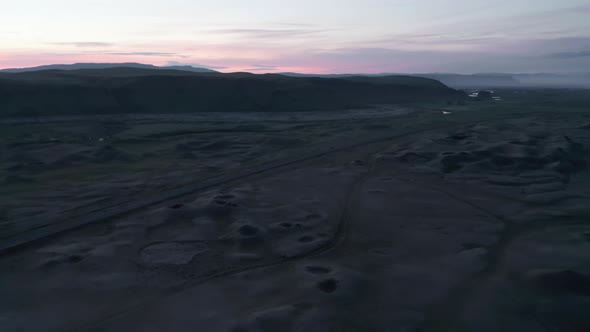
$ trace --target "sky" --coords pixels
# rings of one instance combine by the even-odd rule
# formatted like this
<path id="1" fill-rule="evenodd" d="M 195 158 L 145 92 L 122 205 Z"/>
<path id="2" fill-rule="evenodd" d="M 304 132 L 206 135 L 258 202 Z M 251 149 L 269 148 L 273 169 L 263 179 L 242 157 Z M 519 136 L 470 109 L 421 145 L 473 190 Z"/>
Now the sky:
<path id="1" fill-rule="evenodd" d="M 473 73 L 508 72 L 517 73 L 548 72 L 590 72 L 590 0 L 306 0 L 76 0 L 0 0 L 0 68 L 25 67 L 57 63 L 62 64 L 81 62 L 138 62 L 159 65 L 193 65 L 225 72 L 246 71 L 257 73 L 276 72 L 328 73 L 415 73 L 438 72 Z"/>

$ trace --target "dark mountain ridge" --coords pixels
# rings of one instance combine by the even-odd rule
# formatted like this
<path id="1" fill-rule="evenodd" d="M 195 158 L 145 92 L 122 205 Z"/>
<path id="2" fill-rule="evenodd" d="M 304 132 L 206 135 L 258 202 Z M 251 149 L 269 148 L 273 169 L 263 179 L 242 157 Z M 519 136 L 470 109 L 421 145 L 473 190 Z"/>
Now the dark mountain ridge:
<path id="1" fill-rule="evenodd" d="M 454 88 L 477 88 L 512 87 L 539 87 L 590 88 L 590 73 L 535 73 L 531 74 L 521 73 L 484 73 L 466 74 L 444 73 L 425 73 L 405 74 L 391 73 L 369 74 L 307 74 L 286 72 L 279 75 L 294 77 L 346 78 L 353 77 L 363 77 L 408 76 L 434 79 Z M 69 71 L 95 69 L 111 69 L 110 75 L 122 75 L 121 71 L 127 68 L 168 71 L 167 74 L 178 75 L 170 73 L 171 70 L 198 73 L 219 73 L 213 70 L 185 65 L 163 66 L 130 62 L 131 63 L 90 63 L 58 64 L 26 68 L 16 68 L 0 70 L 0 74 L 5 73 L 14 73 L 35 72 L 49 70 L 65 70 Z"/>
<path id="2" fill-rule="evenodd" d="M 513 74 L 507 73 L 488 73 L 466 74 L 440 73 L 417 73 L 415 74 L 403 74 L 410 76 L 428 78 L 437 80 L 453 88 L 486 88 L 509 87 L 536 87 L 559 88 L 590 88 L 590 73 L 541 73 L 529 74 L 517 73 Z M 282 74 L 287 76 L 298 77 L 322 77 L 341 78 L 362 75 L 360 74 L 304 74 L 287 72 Z M 398 74 L 384 74 L 366 74 L 361 76 L 372 77 L 380 77 Z"/>
<path id="3" fill-rule="evenodd" d="M 135 68 L 119 68 L 35 71 L 18 73 L 0 73 L 0 116 L 26 116 L 127 113 L 219 112 L 228 111 L 296 111 L 334 110 L 372 105 L 424 101 L 457 101 L 466 98 L 464 93 L 450 88 L 439 82 L 431 79 L 406 76 L 392 76 L 374 77 L 354 76 L 342 78 L 295 77 L 273 74 L 256 75 L 249 73 L 196 73 L 179 70 Z"/>

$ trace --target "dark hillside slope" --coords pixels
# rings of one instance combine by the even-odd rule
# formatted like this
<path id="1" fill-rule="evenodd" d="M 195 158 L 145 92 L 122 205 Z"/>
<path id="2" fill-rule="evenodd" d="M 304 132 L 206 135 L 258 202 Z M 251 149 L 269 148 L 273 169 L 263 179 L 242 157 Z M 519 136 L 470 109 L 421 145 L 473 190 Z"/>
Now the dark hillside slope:
<path id="1" fill-rule="evenodd" d="M 374 79 L 372 78 L 405 77 L 414 78 L 418 77 L 430 79 L 437 81 L 454 88 L 479 88 L 484 87 L 488 88 L 495 87 L 518 87 L 522 83 L 511 74 L 474 74 L 470 75 L 456 74 L 433 73 L 411 74 L 406 76 L 395 74 L 371 74 L 367 75 L 345 74 L 310 74 L 288 73 L 283 73 L 284 75 L 294 77 L 313 77 L 357 79 L 364 78 Z"/>
<path id="2" fill-rule="evenodd" d="M 44 71 L 15 74 L 0 74 L 0 116 L 24 116 L 129 113 L 219 112 L 224 111 L 295 111 L 332 110 L 378 104 L 436 100 L 441 101 L 464 99 L 464 93 L 449 88 L 439 82 L 429 79 L 409 77 L 349 78 L 298 78 L 279 75 L 257 75 L 246 73 L 223 74 L 213 73 L 197 73 L 129 68 L 104 70 Z"/>
<path id="3" fill-rule="evenodd" d="M 103 79 L 122 77 L 161 76 L 184 76 L 207 75 L 216 75 L 221 73 L 209 72 L 198 73 L 180 70 L 166 69 L 157 69 L 157 70 L 145 68 L 126 67 L 124 68 L 88 69 L 68 70 L 53 70 L 30 71 L 19 73 L 12 73 L 0 72 L 0 79 L 4 78 L 19 81 L 28 81 L 36 83 L 43 82 L 53 82 L 59 84 L 64 84 L 64 83 L 85 85 L 90 84 L 100 84 Z"/>
<path id="4" fill-rule="evenodd" d="M 520 86 L 520 82 L 512 76 L 507 74 L 474 74 L 470 75 L 450 74 L 416 74 L 417 77 L 422 77 L 437 80 L 449 86 L 457 88 L 470 88 L 485 87 L 489 88 L 494 87 L 516 87 Z"/>
<path id="5" fill-rule="evenodd" d="M 335 78 L 357 82 L 361 82 L 377 84 L 393 84 L 398 85 L 419 86 L 427 88 L 446 88 L 445 84 L 438 80 L 424 77 L 425 78 L 420 78 L 413 76 L 396 75 L 378 76 L 372 76 L 352 75 L 354 76 L 338 77 L 333 77 Z"/>

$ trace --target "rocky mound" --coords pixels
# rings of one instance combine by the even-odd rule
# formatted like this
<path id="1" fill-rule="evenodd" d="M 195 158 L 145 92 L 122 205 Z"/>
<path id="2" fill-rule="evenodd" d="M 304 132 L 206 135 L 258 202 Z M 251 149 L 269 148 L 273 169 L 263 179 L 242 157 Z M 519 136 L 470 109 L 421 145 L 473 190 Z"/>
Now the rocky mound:
<path id="1" fill-rule="evenodd" d="M 494 126 L 477 125 L 452 132 L 440 133 L 432 137 L 424 137 L 408 143 L 402 148 L 384 153 L 377 157 L 377 162 L 383 164 L 391 163 L 429 173 L 439 173 L 447 177 L 476 180 L 503 186 L 530 186 L 527 190 L 532 193 L 557 190 L 563 184 L 568 183 L 571 177 L 587 168 L 588 160 L 588 152 L 581 139 L 571 137 L 563 133 L 546 130 L 524 130 L 519 126 L 508 124 L 501 124 Z"/>

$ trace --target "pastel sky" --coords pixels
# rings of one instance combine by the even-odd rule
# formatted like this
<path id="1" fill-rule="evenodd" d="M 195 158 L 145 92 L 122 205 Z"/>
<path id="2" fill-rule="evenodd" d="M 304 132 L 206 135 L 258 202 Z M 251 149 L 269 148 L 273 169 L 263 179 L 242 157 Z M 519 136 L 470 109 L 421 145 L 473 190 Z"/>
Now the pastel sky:
<path id="1" fill-rule="evenodd" d="M 0 68 L 23 67 L 57 63 L 94 62 L 139 62 L 159 65 L 188 64 L 207 67 L 222 71 L 279 72 L 290 71 L 310 73 L 454 72 L 463 73 L 486 72 L 590 72 L 590 0 L 306 0 L 14 0 L 0 0 Z"/>

